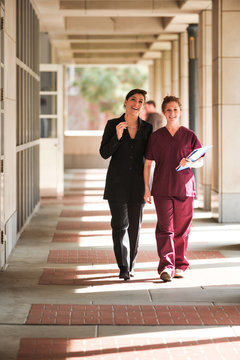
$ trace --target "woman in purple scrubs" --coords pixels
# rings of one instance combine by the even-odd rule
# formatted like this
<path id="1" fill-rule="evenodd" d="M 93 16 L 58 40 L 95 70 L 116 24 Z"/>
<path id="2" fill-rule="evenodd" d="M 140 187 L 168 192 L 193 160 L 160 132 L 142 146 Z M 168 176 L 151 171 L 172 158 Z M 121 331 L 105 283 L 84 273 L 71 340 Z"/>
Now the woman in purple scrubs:
<path id="1" fill-rule="evenodd" d="M 196 194 L 195 180 L 191 168 L 197 168 L 203 166 L 203 158 L 193 162 L 186 157 L 194 150 L 203 147 L 195 133 L 189 129 L 180 125 L 181 103 L 179 98 L 172 96 L 166 96 L 162 104 L 162 111 L 165 116 L 167 121 L 167 125 L 151 134 L 146 153 L 146 159 L 144 169 L 145 193 L 145 202 L 151 204 L 151 194 L 153 197 L 157 215 L 156 237 L 158 254 L 160 259 L 158 268 L 158 272 L 162 281 L 171 281 L 173 277 L 182 277 L 189 264 L 186 256 L 188 241 L 188 237 L 192 223 L 193 211 L 193 201 Z M 156 161 L 151 193 L 149 186 L 150 173 L 152 161 Z M 179 165 L 183 166 L 188 165 L 187 169 L 178 172 L 175 168 Z"/>

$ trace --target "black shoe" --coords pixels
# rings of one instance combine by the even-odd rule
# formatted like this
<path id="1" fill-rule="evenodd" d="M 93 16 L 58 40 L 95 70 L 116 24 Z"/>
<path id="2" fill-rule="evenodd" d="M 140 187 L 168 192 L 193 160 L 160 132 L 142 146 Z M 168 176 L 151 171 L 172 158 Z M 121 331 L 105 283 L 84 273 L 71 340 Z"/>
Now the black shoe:
<path id="1" fill-rule="evenodd" d="M 120 279 L 124 279 L 125 281 L 130 279 L 130 277 L 129 272 L 120 272 L 119 277 Z"/>

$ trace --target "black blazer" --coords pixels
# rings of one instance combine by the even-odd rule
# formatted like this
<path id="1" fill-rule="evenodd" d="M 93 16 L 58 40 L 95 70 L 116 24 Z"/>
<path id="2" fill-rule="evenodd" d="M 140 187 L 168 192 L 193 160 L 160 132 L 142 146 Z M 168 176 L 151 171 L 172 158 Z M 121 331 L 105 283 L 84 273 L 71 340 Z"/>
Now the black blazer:
<path id="1" fill-rule="evenodd" d="M 116 125 L 121 122 L 125 121 L 124 114 L 119 118 L 116 118 L 108 121 L 105 128 L 100 148 L 100 154 L 105 159 L 111 157 L 107 173 L 104 195 L 104 199 L 120 202 L 144 202 L 144 181 L 143 177 L 144 157 L 147 144 L 149 137 L 152 132 L 152 125 L 138 118 L 138 129 L 135 138 L 131 139 L 127 129 L 124 130 L 122 138 L 119 141 L 116 134 Z"/>

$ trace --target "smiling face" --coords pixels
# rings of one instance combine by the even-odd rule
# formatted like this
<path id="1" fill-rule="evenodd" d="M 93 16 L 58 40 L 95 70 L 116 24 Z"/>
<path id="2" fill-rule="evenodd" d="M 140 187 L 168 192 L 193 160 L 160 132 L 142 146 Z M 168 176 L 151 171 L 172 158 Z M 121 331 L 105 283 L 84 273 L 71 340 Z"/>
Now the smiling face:
<path id="1" fill-rule="evenodd" d="M 124 104 L 126 108 L 126 114 L 128 114 L 134 116 L 139 116 L 140 113 L 144 105 L 144 97 L 142 94 L 138 93 L 137 93 L 127 98 L 129 99 L 125 100 Z"/>
<path id="2" fill-rule="evenodd" d="M 174 101 L 170 101 L 172 102 L 167 103 L 164 108 L 164 112 L 163 112 L 166 118 L 168 124 L 175 124 L 179 122 L 179 119 L 181 114 L 181 110 L 178 103 Z"/>

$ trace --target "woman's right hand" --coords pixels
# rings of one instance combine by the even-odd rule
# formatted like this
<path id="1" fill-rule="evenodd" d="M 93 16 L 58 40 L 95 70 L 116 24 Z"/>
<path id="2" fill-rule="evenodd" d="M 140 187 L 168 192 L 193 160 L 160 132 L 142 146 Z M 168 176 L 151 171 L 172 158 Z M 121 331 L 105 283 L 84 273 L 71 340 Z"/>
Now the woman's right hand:
<path id="1" fill-rule="evenodd" d="M 116 132 L 118 140 L 120 140 L 123 134 L 123 132 L 127 127 L 127 122 L 120 122 L 116 127 Z"/>
<path id="2" fill-rule="evenodd" d="M 149 188 L 147 189 L 145 189 L 144 199 L 146 203 L 151 204 L 151 193 Z"/>

